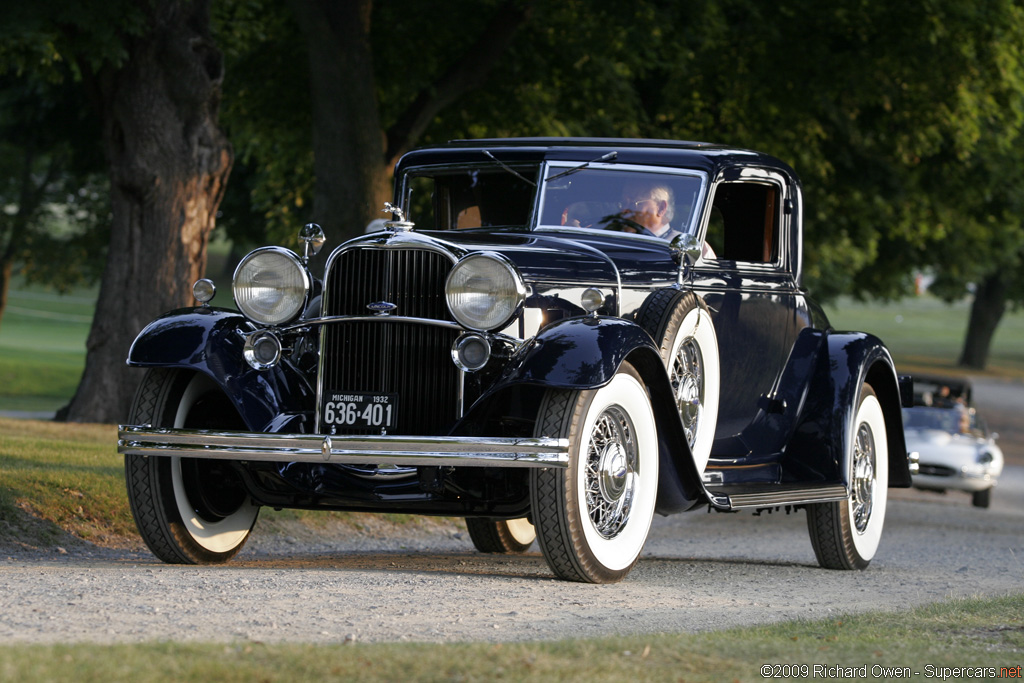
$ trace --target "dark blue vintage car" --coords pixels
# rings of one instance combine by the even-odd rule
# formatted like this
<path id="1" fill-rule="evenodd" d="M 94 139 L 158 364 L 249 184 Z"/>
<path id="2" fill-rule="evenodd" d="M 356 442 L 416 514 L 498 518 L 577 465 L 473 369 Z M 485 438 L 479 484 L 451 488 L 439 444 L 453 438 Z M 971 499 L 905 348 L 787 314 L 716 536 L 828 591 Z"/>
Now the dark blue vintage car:
<path id="1" fill-rule="evenodd" d="M 197 307 L 173 311 L 147 325 L 132 346 L 127 363 L 147 370 L 118 446 L 125 455 L 128 494 L 140 533 L 156 556 L 171 563 L 222 562 L 239 552 L 253 527 L 260 507 L 395 512 L 464 517 L 478 551 L 522 553 L 536 540 L 554 574 L 573 581 L 610 582 L 622 579 L 639 559 L 654 514 L 672 514 L 706 506 L 719 510 L 805 509 L 814 552 L 824 568 L 861 569 L 874 557 L 883 527 L 888 487 L 908 487 L 912 476 L 901 423 L 901 397 L 912 393 L 880 340 L 862 332 L 836 332 L 801 287 L 803 205 L 799 181 L 789 166 L 761 153 L 706 144 L 643 140 L 538 138 L 459 141 L 409 153 L 398 164 L 392 218 L 383 229 L 345 242 L 330 254 L 321 280 L 306 267 L 325 239 L 313 223 L 302 230 L 303 254 L 276 247 L 259 248 L 242 259 L 233 277 L 234 310 L 212 307 L 213 283 L 196 282 Z"/>

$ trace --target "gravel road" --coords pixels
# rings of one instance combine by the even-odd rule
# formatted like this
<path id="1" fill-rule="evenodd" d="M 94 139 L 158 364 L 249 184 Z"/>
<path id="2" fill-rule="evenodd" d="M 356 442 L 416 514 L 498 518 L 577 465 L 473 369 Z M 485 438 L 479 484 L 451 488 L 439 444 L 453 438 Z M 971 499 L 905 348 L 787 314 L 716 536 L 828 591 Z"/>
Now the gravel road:
<path id="1" fill-rule="evenodd" d="M 803 513 L 761 515 L 694 512 L 656 520 L 642 559 L 625 582 L 601 587 L 554 581 L 536 549 L 524 556 L 500 557 L 475 554 L 463 526 L 445 521 L 393 527 L 371 523 L 362 528 L 287 529 L 261 534 L 261 520 L 249 545 L 234 562 L 220 567 L 180 567 L 161 564 L 146 552 L 113 551 L 70 543 L 60 552 L 27 552 L 0 548 L 0 643 L 133 642 L 152 640 L 242 642 L 509 641 L 673 631 L 695 631 L 872 609 L 897 609 L 956 596 L 998 595 L 1019 591 L 1024 583 L 1024 466 L 1009 466 L 988 510 L 974 509 L 965 494 L 939 495 L 907 490 L 891 491 L 885 531 L 874 563 L 864 572 L 827 571 L 816 567 Z M 1009 390 L 1015 401 L 1024 395 L 1024 386 Z M 1013 423 L 1024 411 L 1007 412 Z M 989 418 L 1000 432 L 1009 428 Z"/>

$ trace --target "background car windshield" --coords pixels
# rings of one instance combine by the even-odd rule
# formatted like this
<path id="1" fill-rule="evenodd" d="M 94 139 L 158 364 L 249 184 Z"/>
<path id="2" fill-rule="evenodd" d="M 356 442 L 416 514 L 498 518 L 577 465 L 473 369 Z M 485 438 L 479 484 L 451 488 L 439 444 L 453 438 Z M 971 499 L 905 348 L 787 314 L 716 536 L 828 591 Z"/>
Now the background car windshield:
<path id="1" fill-rule="evenodd" d="M 554 177 L 572 167 L 555 167 L 547 169 L 549 180 L 544 185 L 539 225 L 577 227 L 601 230 L 621 228 L 620 221 L 624 211 L 634 209 L 637 198 L 641 200 L 646 188 L 665 187 L 670 190 L 674 209 L 670 223 L 671 227 L 682 232 L 693 232 L 692 223 L 696 205 L 700 198 L 703 181 L 702 176 L 649 172 L 637 170 L 581 169 L 559 177 Z"/>
<path id="2" fill-rule="evenodd" d="M 959 431 L 959 412 L 954 409 L 934 408 L 916 408 L 912 409 L 903 409 L 905 429 L 916 429 L 920 430 L 931 429 L 955 433 Z"/>
<path id="3" fill-rule="evenodd" d="M 514 172 L 496 166 L 432 170 L 428 173 L 416 172 L 407 176 L 405 186 L 405 204 L 408 209 L 408 218 L 421 230 L 458 230 L 478 228 L 511 227 L 525 228 L 529 225 L 536 189 L 532 183 L 537 174 L 537 166 L 515 166 Z"/>

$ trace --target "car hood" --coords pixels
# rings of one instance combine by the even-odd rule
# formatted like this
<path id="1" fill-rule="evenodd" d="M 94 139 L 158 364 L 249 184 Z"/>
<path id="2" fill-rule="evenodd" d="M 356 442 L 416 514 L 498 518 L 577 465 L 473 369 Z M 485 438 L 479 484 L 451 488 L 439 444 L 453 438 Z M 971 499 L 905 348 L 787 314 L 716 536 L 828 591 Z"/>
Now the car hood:
<path id="1" fill-rule="evenodd" d="M 540 231 L 527 233 L 516 231 L 494 231 L 430 232 L 420 233 L 468 251 L 498 251 L 515 264 L 527 282 L 569 283 L 580 284 L 584 283 L 614 285 L 634 280 L 674 282 L 677 272 L 668 243 L 657 239 L 625 238 L 617 234 L 608 234 L 597 231 Z"/>

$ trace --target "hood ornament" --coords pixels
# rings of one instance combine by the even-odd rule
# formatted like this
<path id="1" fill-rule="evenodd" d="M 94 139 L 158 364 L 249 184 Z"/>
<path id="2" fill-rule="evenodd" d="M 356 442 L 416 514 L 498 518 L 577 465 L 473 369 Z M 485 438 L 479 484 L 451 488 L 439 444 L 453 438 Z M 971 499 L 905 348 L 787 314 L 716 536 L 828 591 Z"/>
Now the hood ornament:
<path id="1" fill-rule="evenodd" d="M 397 305 L 393 303 L 385 301 L 378 301 L 366 305 L 366 308 L 373 312 L 374 315 L 383 316 L 389 315 L 397 309 Z"/>
<path id="2" fill-rule="evenodd" d="M 414 226 L 413 222 L 407 221 L 403 211 L 400 207 L 394 205 L 389 202 L 385 202 L 385 208 L 381 211 L 385 213 L 390 213 L 397 218 L 390 221 L 385 222 L 385 230 L 394 233 L 411 231 Z"/>

